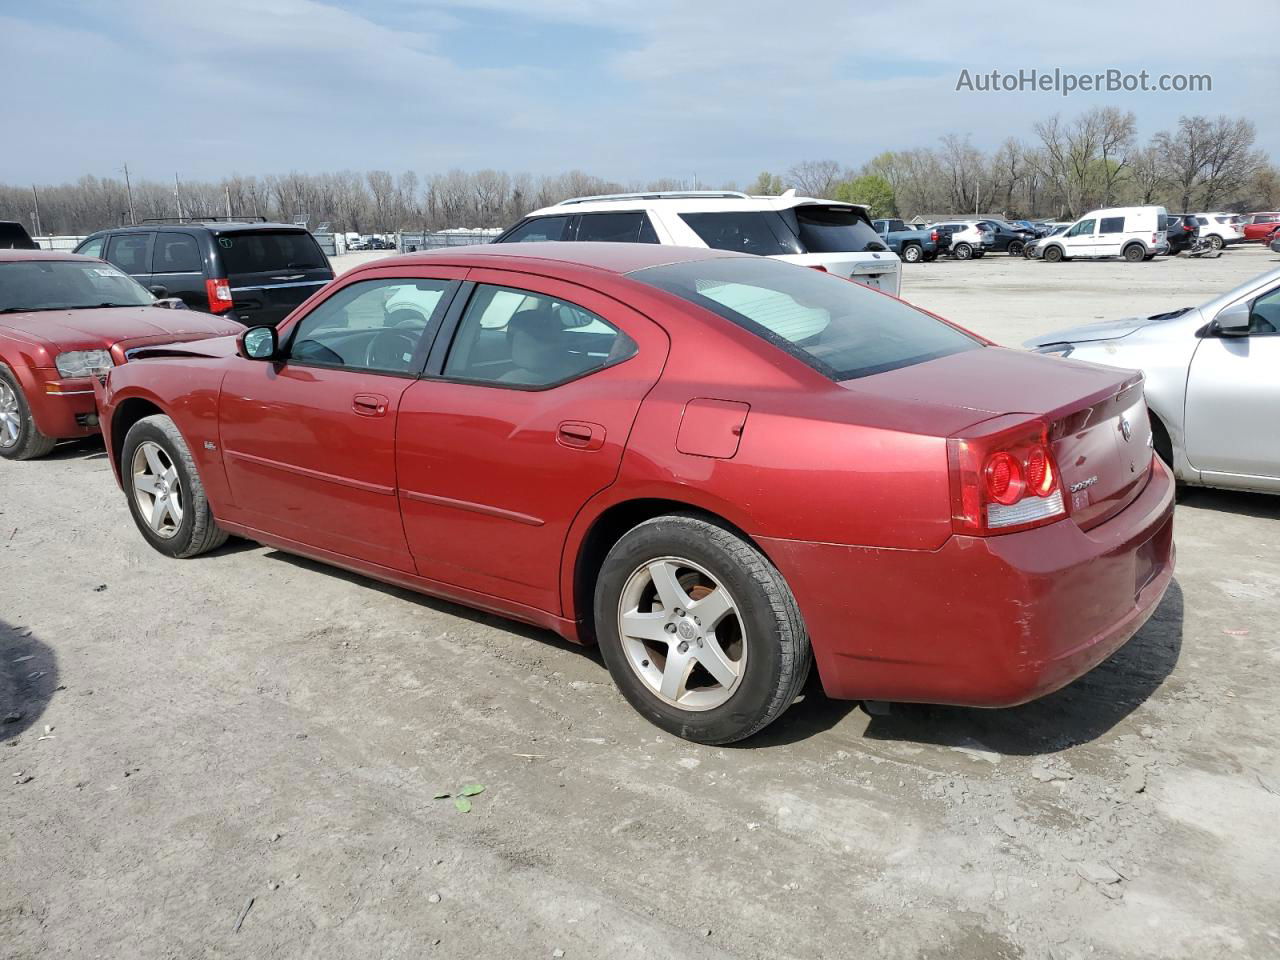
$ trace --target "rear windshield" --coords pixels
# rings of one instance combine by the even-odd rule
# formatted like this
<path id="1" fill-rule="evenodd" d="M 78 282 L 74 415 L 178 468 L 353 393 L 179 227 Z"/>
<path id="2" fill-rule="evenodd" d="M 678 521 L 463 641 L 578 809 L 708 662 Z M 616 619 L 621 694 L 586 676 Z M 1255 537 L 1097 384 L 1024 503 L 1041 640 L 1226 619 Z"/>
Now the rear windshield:
<path id="1" fill-rule="evenodd" d="M 242 274 L 327 267 L 327 263 L 322 251 L 310 234 L 303 231 L 244 231 L 222 234 L 217 237 L 218 250 L 225 273 L 229 276 Z"/>
<path id="2" fill-rule="evenodd" d="M 775 260 L 737 257 L 676 263 L 632 272 L 630 277 L 666 291 L 713 312 L 790 354 L 834 381 L 847 380 L 895 369 L 982 346 L 978 340 L 904 303 L 840 277 Z"/>
<path id="3" fill-rule="evenodd" d="M 776 211 L 729 211 L 724 212 L 690 213 L 679 214 L 680 219 L 688 225 L 708 247 L 765 256 L 801 254 L 805 252 L 794 232 Z"/>
<path id="4" fill-rule="evenodd" d="M 850 207 L 805 204 L 782 212 L 782 216 L 798 236 L 807 253 L 841 253 L 883 251 L 887 249 L 883 240 L 858 210 Z"/>
<path id="5" fill-rule="evenodd" d="M 72 260 L 38 260 L 0 262 L 0 313 L 103 307 L 121 307 L 151 305 L 155 298 L 130 277 L 112 265 L 98 261 Z"/>

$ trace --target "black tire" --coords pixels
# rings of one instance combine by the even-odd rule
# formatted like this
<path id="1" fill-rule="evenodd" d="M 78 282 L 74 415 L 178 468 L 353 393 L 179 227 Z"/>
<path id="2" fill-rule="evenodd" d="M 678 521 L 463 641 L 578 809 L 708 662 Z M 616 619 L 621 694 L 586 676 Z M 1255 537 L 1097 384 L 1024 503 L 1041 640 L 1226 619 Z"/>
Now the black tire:
<path id="1" fill-rule="evenodd" d="M 1208 238 L 1210 246 L 1215 250 L 1221 250 L 1224 246 L 1224 242 L 1221 236 L 1212 233 Z"/>
<path id="2" fill-rule="evenodd" d="M 140 531 L 153 548 L 170 557 L 185 559 L 216 549 L 227 540 L 228 534 L 217 525 L 189 448 L 173 421 L 167 416 L 158 414 L 141 419 L 131 427 L 125 438 L 121 454 L 120 467 L 130 511 Z M 141 495 L 135 486 L 133 464 L 141 446 L 149 442 L 160 448 L 177 476 L 176 494 L 179 498 L 182 516 L 168 535 L 157 532 L 142 512 Z"/>
<path id="3" fill-rule="evenodd" d="M 1008 250 L 1008 254 L 1015 257 L 1023 255 L 1025 244 L 1020 241 L 1014 241 L 1010 243 Z"/>
<path id="4" fill-rule="evenodd" d="M 595 591 L 595 625 L 600 648 L 611 675 L 623 695 L 645 719 L 678 737 L 705 744 L 727 744 L 749 737 L 776 719 L 797 698 L 807 679 L 812 658 L 809 639 L 795 599 L 779 571 L 757 549 L 729 529 L 701 517 L 673 513 L 652 519 L 630 530 L 611 549 L 602 566 Z M 744 669 L 727 700 L 706 710 L 686 709 L 664 700 L 643 679 L 625 651 L 618 624 L 624 587 L 651 562 L 666 558 L 676 558 L 701 566 L 735 600 Z"/>
<path id="5" fill-rule="evenodd" d="M 901 258 L 904 262 L 911 263 L 916 263 L 921 261 L 923 255 L 921 246 L 919 244 L 909 243 L 903 245 L 902 249 Z"/>
<path id="6" fill-rule="evenodd" d="M 924 254 L 922 258 L 924 262 L 935 262 L 939 254 L 935 251 L 936 252 L 928 253 Z"/>
<path id="7" fill-rule="evenodd" d="M 49 437 L 40 432 L 35 423 L 22 388 L 15 375 L 6 367 L 0 365 L 0 383 L 4 384 L 0 392 L 0 399 L 7 400 L 11 395 L 17 422 L 17 434 L 14 438 L 0 422 L 0 457 L 11 460 L 20 461 L 39 458 L 47 455 L 55 448 L 56 438 Z"/>
<path id="8" fill-rule="evenodd" d="M 1173 257 L 1180 255 L 1182 251 L 1181 249 L 1171 249 L 1167 255 Z"/>
<path id="9" fill-rule="evenodd" d="M 1146 257 L 1146 250 L 1141 244 L 1133 243 L 1124 248 L 1122 253 L 1123 257 L 1127 262 L 1132 263 L 1142 262 Z"/>
<path id="10" fill-rule="evenodd" d="M 1166 427 L 1156 415 L 1150 414 L 1152 434 L 1152 444 L 1156 453 L 1172 471 L 1174 467 L 1172 443 Z"/>
<path id="11" fill-rule="evenodd" d="M 1059 263 L 1064 259 L 1061 247 L 1055 244 L 1045 248 L 1042 255 L 1043 260 L 1050 263 Z"/>
<path id="12" fill-rule="evenodd" d="M 973 248 L 967 243 L 962 242 L 952 247 L 952 252 L 954 257 L 959 260 L 969 260 L 974 254 Z"/>

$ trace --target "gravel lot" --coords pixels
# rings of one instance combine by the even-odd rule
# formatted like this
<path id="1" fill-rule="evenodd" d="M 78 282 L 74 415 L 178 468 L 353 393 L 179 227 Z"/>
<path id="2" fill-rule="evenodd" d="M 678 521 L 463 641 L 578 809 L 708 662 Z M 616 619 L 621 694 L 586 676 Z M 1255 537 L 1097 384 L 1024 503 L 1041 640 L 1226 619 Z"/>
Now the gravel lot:
<path id="1" fill-rule="evenodd" d="M 598 657 L 543 633 L 238 541 L 207 558 L 175 563 L 149 550 L 134 529 L 99 444 L 70 444 L 46 461 L 0 466 L 0 715 L 21 714 L 0 729 L 0 958 L 319 957 L 614 957 L 1157 958 L 1274 957 L 1280 950 L 1277 623 L 1280 618 L 1280 498 L 1193 491 L 1177 507 L 1178 578 L 1154 618 L 1118 655 L 1063 692 L 1004 712 L 903 706 L 884 718 L 823 698 L 816 686 L 765 734 L 737 748 L 704 748 L 657 734 L 617 696 Z M 904 296 L 1012 345 L 1043 329 L 1196 303 L 1280 262 L 1256 248 L 1232 251 L 1218 260 L 1034 264 L 1004 257 L 908 266 Z M 483 783 L 470 814 L 434 795 Z"/>

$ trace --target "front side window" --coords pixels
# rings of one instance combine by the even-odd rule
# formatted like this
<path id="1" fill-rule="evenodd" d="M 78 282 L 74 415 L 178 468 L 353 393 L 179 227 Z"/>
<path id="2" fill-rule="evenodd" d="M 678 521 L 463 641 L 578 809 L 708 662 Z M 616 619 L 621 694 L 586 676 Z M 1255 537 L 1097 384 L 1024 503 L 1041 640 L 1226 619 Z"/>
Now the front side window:
<path id="1" fill-rule="evenodd" d="M 847 380 L 911 365 L 982 346 L 977 339 L 900 301 L 833 275 L 773 260 L 752 258 L 726 258 L 677 263 L 634 271 L 628 276 L 673 294 L 725 318 L 797 358 L 834 381 Z"/>
<path id="2" fill-rule="evenodd" d="M 106 307 L 127 307 L 151 305 L 155 298 L 134 280 L 112 265 L 89 261 L 27 260 L 0 263 L 0 313 Z"/>
<path id="3" fill-rule="evenodd" d="M 153 273 L 195 273 L 202 272 L 201 259 L 196 239 L 189 234 L 171 233 L 159 233 L 156 240 L 153 257 Z"/>
<path id="4" fill-rule="evenodd" d="M 567 227 L 571 220 L 570 216 L 548 216 L 531 219 L 514 227 L 504 238 L 500 242 L 539 242 L 564 240 Z"/>
<path id="5" fill-rule="evenodd" d="M 341 289 L 313 309 L 294 326 L 287 353 L 290 360 L 304 364 L 392 374 L 416 374 L 420 370 L 423 356 L 438 325 L 454 281 L 423 279 L 379 279 L 355 283 Z"/>
<path id="6" fill-rule="evenodd" d="M 1093 234 L 1096 221 L 1092 219 L 1081 221 L 1068 231 L 1067 236 L 1071 237 L 1092 235 Z"/>
<path id="7" fill-rule="evenodd" d="M 128 274 L 143 274 L 149 272 L 149 256 L 152 234 L 145 233 L 118 234 L 109 242 L 106 259 Z"/>
<path id="8" fill-rule="evenodd" d="M 77 254 L 90 257 L 101 258 L 106 238 L 100 237 L 85 242 L 80 248 L 76 250 Z"/>
<path id="9" fill-rule="evenodd" d="M 483 284 L 476 287 L 460 323 L 445 364 L 444 375 L 449 378 L 518 387 L 547 387 L 563 383 L 630 358 L 636 351 L 634 340 L 595 314 L 559 298 L 517 289 Z"/>
<path id="10" fill-rule="evenodd" d="M 788 227 L 779 214 L 773 211 L 729 211 L 724 212 L 690 213 L 679 214 L 680 219 L 688 225 L 708 247 L 765 256 L 799 254 L 804 252 L 795 235 Z"/>
<path id="11" fill-rule="evenodd" d="M 658 243 L 658 238 L 645 212 L 619 212 L 617 213 L 597 213 L 581 215 L 575 240 L 580 241 Z"/>
<path id="12" fill-rule="evenodd" d="M 1112 234 L 1123 233 L 1125 228 L 1125 217 L 1101 218 L 1099 229 L 1099 234 Z M 1160 228 L 1165 230 L 1165 227 Z"/>
<path id="13" fill-rule="evenodd" d="M 1249 334 L 1254 335 L 1263 335 L 1280 333 L 1280 287 L 1262 295 L 1253 302 L 1250 313 Z"/>

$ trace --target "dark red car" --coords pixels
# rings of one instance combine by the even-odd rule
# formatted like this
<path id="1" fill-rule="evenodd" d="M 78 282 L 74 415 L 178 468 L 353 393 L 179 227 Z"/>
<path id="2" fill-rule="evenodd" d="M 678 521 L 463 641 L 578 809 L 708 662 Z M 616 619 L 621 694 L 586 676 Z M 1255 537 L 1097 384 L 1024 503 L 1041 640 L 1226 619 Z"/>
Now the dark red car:
<path id="1" fill-rule="evenodd" d="M 111 264 L 98 259 L 59 252 L 27 249 L 0 249 L 0 457 L 21 460 L 49 454 L 57 440 L 91 435 L 99 429 L 91 379 L 125 360 L 128 352 L 140 346 L 229 334 L 243 327 L 228 321 L 182 309 L 172 309 Z"/>
<path id="2" fill-rule="evenodd" d="M 746 255 L 638 244 L 541 243 L 455 249 L 374 262 L 343 275 L 279 326 L 141 355 L 113 371 L 99 391 L 110 455 L 142 536 L 169 556 L 192 557 L 233 534 L 550 629 L 574 641 L 599 644 L 616 684 L 645 718 L 682 737 L 715 744 L 739 740 L 766 726 L 795 699 L 813 660 L 831 697 L 996 706 L 1020 703 L 1067 684 L 1119 648 L 1149 617 L 1173 576 L 1173 479 L 1153 453 L 1139 374 L 1001 348 L 894 298 L 815 270 Z"/>
<path id="3" fill-rule="evenodd" d="M 1241 228 L 1244 235 L 1245 242 L 1259 242 L 1266 246 L 1280 227 L 1280 213 L 1274 212 L 1256 212 L 1245 216 L 1245 220 Z"/>

